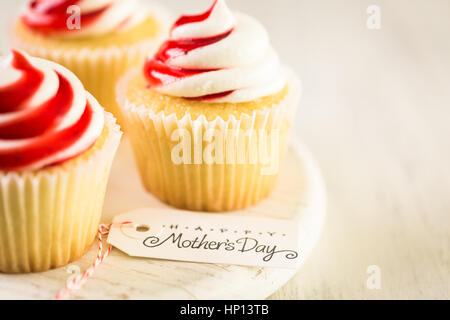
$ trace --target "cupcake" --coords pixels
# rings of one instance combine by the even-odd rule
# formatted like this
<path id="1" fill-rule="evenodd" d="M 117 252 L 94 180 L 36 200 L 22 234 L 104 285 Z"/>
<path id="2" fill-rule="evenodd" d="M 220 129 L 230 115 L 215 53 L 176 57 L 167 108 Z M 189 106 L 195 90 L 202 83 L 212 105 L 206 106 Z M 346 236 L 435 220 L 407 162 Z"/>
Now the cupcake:
<path id="1" fill-rule="evenodd" d="M 33 0 L 24 8 L 23 12 L 13 25 L 11 40 L 13 46 L 24 50 L 34 56 L 54 61 L 64 66 L 76 74 L 86 87 L 109 112 L 118 112 L 114 97 L 114 87 L 119 77 L 131 67 L 142 63 L 149 52 L 156 49 L 166 35 L 168 28 L 168 18 L 164 11 L 156 7 L 141 3 L 139 0 Z"/>
<path id="2" fill-rule="evenodd" d="M 170 37 L 160 48 L 156 54 L 149 57 L 143 67 L 130 70 L 117 84 L 117 100 L 122 112 L 124 130 L 130 139 L 143 183 L 146 189 L 164 202 L 179 208 L 200 211 L 221 212 L 246 208 L 269 196 L 274 187 L 285 152 L 289 133 L 300 97 L 300 83 L 296 76 L 287 68 L 283 66 L 271 45 L 265 28 L 253 18 L 245 14 L 230 11 L 223 0 L 216 0 L 210 9 L 198 15 L 186 15 L 179 18 L 172 27 Z"/>
<path id="3" fill-rule="evenodd" d="M 15 273 L 38 272 L 65 265 L 78 258 L 89 248 L 95 238 L 102 211 L 102 206 L 111 165 L 121 137 L 121 132 L 112 115 L 104 111 L 95 98 L 86 92 L 80 81 L 67 69 L 57 64 L 42 59 L 30 57 L 19 51 L 13 50 L 11 54 L 0 58 L 0 272 Z"/>

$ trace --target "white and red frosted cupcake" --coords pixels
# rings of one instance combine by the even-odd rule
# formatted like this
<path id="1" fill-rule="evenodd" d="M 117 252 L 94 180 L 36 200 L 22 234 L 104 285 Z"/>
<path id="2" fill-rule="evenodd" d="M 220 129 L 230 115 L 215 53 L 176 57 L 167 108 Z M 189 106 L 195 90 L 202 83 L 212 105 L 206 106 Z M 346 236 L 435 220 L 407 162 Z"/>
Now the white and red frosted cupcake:
<path id="1" fill-rule="evenodd" d="M 274 187 L 286 148 L 287 140 L 293 121 L 293 116 L 300 98 L 300 83 L 294 73 L 281 64 L 263 25 L 248 15 L 230 10 L 223 0 L 216 0 L 206 12 L 196 15 L 185 15 L 179 18 L 172 27 L 170 36 L 155 55 L 150 55 L 145 65 L 130 71 L 120 81 L 117 87 L 118 102 L 122 109 L 124 129 L 131 141 L 144 186 L 161 200 L 179 208 L 203 211 L 227 211 L 241 209 L 257 203 L 268 196 Z"/>
<path id="2" fill-rule="evenodd" d="M 86 87 L 108 111 L 117 112 L 114 96 L 114 86 L 117 80 L 128 68 L 142 63 L 146 55 L 157 47 L 168 32 L 169 18 L 163 9 L 139 0 L 31 0 L 15 22 L 11 34 L 12 46 L 22 49 L 34 56 L 54 61 L 66 67 L 75 73 Z"/>
<path id="3" fill-rule="evenodd" d="M 105 191 L 111 165 L 122 135 L 112 115 L 104 111 L 95 98 L 86 92 L 79 79 L 67 69 L 53 62 L 31 57 L 14 49 L 8 56 L 0 57 L 0 271 L 9 273 L 42 271 L 65 265 L 81 256 L 93 242 L 100 219 Z"/>

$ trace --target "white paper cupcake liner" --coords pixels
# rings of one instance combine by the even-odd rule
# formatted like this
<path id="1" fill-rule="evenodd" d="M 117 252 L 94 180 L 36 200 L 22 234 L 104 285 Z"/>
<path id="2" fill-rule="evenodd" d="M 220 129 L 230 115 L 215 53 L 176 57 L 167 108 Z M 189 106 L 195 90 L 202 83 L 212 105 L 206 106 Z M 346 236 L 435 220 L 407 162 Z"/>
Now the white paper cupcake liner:
<path id="1" fill-rule="evenodd" d="M 220 132 L 228 131 L 236 135 L 253 130 L 253 132 L 279 130 L 279 148 L 275 154 L 280 167 L 284 157 L 289 133 L 300 97 L 300 84 L 298 79 L 292 75 L 289 82 L 289 91 L 285 98 L 278 105 L 270 106 L 262 110 L 255 111 L 251 114 L 242 114 L 239 120 L 232 116 L 225 120 L 219 117 L 209 122 L 204 115 L 194 119 L 188 114 L 179 120 L 175 114 L 167 115 L 163 112 L 155 114 L 151 108 L 143 105 L 136 105 L 127 99 L 126 90 L 128 82 L 135 77 L 138 70 L 131 70 L 126 76 L 122 78 L 117 87 L 118 103 L 122 110 L 124 130 L 131 142 L 143 184 L 147 190 L 163 201 L 178 208 L 201 211 L 220 212 L 241 209 L 257 203 L 269 195 L 275 184 L 278 171 L 271 174 L 262 174 L 262 164 L 238 163 L 208 164 L 204 162 L 200 164 L 175 164 L 171 156 L 172 151 L 177 142 L 173 142 L 171 138 L 175 130 L 179 129 L 187 131 L 193 140 L 203 136 L 208 129 L 216 129 Z M 250 139 L 247 143 L 247 150 L 252 150 L 257 142 Z"/>
<path id="2" fill-rule="evenodd" d="M 54 167 L 40 170 L 35 172 L 0 172 L 0 272 L 15 273 L 38 272 L 62 266 L 67 264 L 83 255 L 93 242 L 100 221 L 105 191 L 112 162 L 120 141 L 122 133 L 111 114 L 105 113 L 105 124 L 108 129 L 108 134 L 102 146 L 86 159 L 81 157 Z"/>

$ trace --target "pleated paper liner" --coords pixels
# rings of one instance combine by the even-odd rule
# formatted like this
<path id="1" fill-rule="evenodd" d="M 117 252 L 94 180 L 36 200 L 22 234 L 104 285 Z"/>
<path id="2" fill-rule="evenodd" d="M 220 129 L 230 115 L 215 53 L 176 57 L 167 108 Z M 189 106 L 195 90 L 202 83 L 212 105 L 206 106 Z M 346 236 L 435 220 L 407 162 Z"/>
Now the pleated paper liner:
<path id="1" fill-rule="evenodd" d="M 146 57 L 156 51 L 159 46 L 165 38 L 169 29 L 170 17 L 162 8 L 152 5 L 149 10 L 158 22 L 159 30 L 156 37 L 149 39 L 145 39 L 135 44 L 129 45 L 118 45 L 92 48 L 82 47 L 69 47 L 65 44 L 56 45 L 52 43 L 52 46 L 48 47 L 32 33 L 19 26 L 17 21 L 13 30 L 11 30 L 11 42 L 14 47 L 24 50 L 30 55 L 42 58 L 56 62 L 71 70 L 81 80 L 87 91 L 93 94 L 102 106 L 108 111 L 114 114 L 120 123 L 120 110 L 116 104 L 115 95 L 115 86 L 118 80 L 126 71 L 135 66 L 142 65 Z"/>
<path id="2" fill-rule="evenodd" d="M 101 216 L 106 187 L 112 162 L 121 139 L 121 131 L 111 114 L 105 112 L 105 128 L 102 135 L 92 149 L 75 159 L 54 167 L 44 169 L 34 172 L 0 172 L 0 272 L 13 273 L 39 272 L 66 265 L 82 256 L 94 241 Z"/>
<path id="3" fill-rule="evenodd" d="M 141 70 L 132 70 L 120 81 L 117 87 L 118 104 L 122 109 L 124 130 L 131 142 L 142 181 L 145 188 L 162 201 L 178 208 L 198 211 L 221 212 L 242 209 L 255 204 L 269 196 L 276 183 L 279 170 L 266 174 L 268 164 L 261 161 L 226 161 L 226 149 L 223 153 L 225 162 L 211 163 L 202 158 L 200 163 L 194 161 L 194 141 L 200 141 L 209 129 L 216 129 L 219 134 L 231 134 L 238 142 L 239 136 L 251 132 L 257 133 L 262 132 L 270 138 L 272 131 L 279 135 L 279 144 L 271 150 L 271 143 L 261 146 L 255 138 L 244 138 L 247 153 L 272 154 L 278 166 L 282 164 L 295 111 L 300 98 L 300 83 L 293 75 L 290 79 L 288 93 L 279 104 L 264 108 L 251 114 L 242 114 L 239 120 L 232 116 L 225 120 L 219 117 L 209 122 L 204 115 L 194 119 L 188 114 L 179 120 L 175 114 L 155 113 L 145 105 L 136 105 L 126 97 L 127 83 Z M 173 138 L 173 134 L 178 137 L 176 132 L 182 132 L 190 139 L 191 153 L 188 161 L 175 163 L 172 156 L 174 148 L 177 148 L 178 140 Z"/>

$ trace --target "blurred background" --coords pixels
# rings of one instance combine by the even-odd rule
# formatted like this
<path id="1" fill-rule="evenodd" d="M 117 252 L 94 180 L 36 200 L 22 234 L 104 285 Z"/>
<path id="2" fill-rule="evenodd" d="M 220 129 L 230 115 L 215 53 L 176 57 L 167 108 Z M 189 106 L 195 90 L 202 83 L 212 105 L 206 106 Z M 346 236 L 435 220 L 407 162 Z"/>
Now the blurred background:
<path id="1" fill-rule="evenodd" d="M 309 146 L 321 166 L 328 190 L 328 216 L 321 240 L 313 254 L 294 279 L 270 298 L 278 299 L 449 299 L 450 281 L 450 0 L 339 0 L 228 0 L 229 7 L 251 14 L 264 23 L 283 62 L 293 68 L 301 76 L 304 93 L 295 126 L 295 135 Z M 176 17 L 183 12 L 200 12 L 211 4 L 212 0 L 160 0 Z M 3 31 L 24 1 L 6 1 L 1 2 L 0 21 Z M 371 289 L 367 284 L 371 266 L 377 266 L 381 272 L 381 289 Z M 1 36 L 0 51 L 7 51 L 7 37 Z M 380 13 L 378 22 L 374 15 L 376 10 Z"/>

